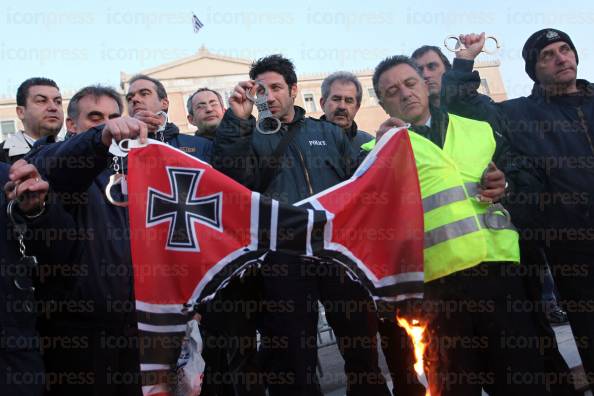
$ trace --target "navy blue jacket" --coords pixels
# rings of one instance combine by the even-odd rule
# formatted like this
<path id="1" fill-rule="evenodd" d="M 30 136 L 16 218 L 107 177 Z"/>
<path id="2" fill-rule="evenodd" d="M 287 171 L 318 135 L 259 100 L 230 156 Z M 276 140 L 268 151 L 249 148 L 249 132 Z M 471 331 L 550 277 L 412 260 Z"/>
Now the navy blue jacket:
<path id="1" fill-rule="evenodd" d="M 74 322 L 78 326 L 100 327 L 116 329 L 135 325 L 132 268 L 130 248 L 130 233 L 127 208 L 118 207 L 109 203 L 104 192 L 110 177 L 114 172 L 111 168 L 113 158 L 101 141 L 102 125 L 88 131 L 71 137 L 65 141 L 48 145 L 35 149 L 30 159 L 50 182 L 53 190 L 61 195 L 63 205 L 72 214 L 77 227 L 83 229 L 88 237 L 77 244 L 73 262 L 79 269 L 78 276 L 72 279 L 58 298 L 69 301 L 76 301 L 80 308 L 63 314 L 57 319 Z M 205 161 L 209 159 L 212 143 L 203 138 L 181 135 L 173 124 L 169 124 L 164 135 L 165 142 Z"/>
<path id="2" fill-rule="evenodd" d="M 255 130 L 256 119 L 252 116 L 246 121 L 235 116 L 231 109 L 227 110 L 216 132 L 213 153 L 213 166 L 245 186 L 285 203 L 294 203 L 332 186 L 349 178 L 353 172 L 358 151 L 353 150 L 350 142 L 341 128 L 329 122 L 305 117 L 305 112 L 302 108 L 295 106 L 295 116 L 291 123 L 284 124 L 278 133 L 266 135 L 260 133 Z M 295 136 L 286 149 L 279 168 L 272 180 L 265 180 L 266 172 L 261 169 L 269 165 L 272 155 L 283 136 L 292 124 L 298 129 Z"/>
<path id="3" fill-rule="evenodd" d="M 32 289 L 18 289 L 15 280 L 23 287 L 26 283 L 33 284 L 40 272 L 38 268 L 44 268 L 43 275 L 51 274 L 47 266 L 61 264 L 60 259 L 68 259 L 68 253 L 72 251 L 74 240 L 59 237 L 61 232 L 70 230 L 74 225 L 72 219 L 56 205 L 48 203 L 45 214 L 34 220 L 28 221 L 25 236 L 26 254 L 36 256 L 39 263 L 36 269 L 27 270 L 19 261 L 20 257 L 17 239 L 12 222 L 8 218 L 6 211 L 7 203 L 5 194 L 1 191 L 0 196 L 0 370 L 2 374 L 0 380 L 0 388 L 2 395 L 41 395 L 43 390 L 41 375 L 43 371 L 39 341 L 36 331 L 36 313 L 42 311 L 35 300 Z M 0 163 L 0 187 L 4 186 L 8 180 L 9 164 Z M 32 378 L 33 382 L 17 382 L 18 378 Z M 24 222 L 23 217 L 16 215 L 18 223 Z M 14 375 L 11 382 L 7 373 Z"/>
<path id="4" fill-rule="evenodd" d="M 511 183 L 512 192 L 505 202 L 511 213 L 515 225 L 522 229 L 522 238 L 565 248 L 594 251 L 594 85 L 584 80 L 577 80 L 578 94 L 549 96 L 539 85 L 535 85 L 531 95 L 497 103 L 477 92 L 480 82 L 480 75 L 472 70 L 473 62 L 456 59 L 452 69 L 443 76 L 441 101 L 449 111 L 466 117 L 488 121 L 493 124 L 498 124 L 500 129 L 508 138 L 513 154 L 506 174 Z"/>

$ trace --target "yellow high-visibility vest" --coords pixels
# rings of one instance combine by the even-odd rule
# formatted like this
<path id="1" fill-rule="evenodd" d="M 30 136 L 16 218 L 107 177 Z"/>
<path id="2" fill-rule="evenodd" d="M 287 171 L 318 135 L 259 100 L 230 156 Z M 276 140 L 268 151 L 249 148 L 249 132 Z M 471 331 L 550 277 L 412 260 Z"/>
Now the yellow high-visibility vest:
<path id="1" fill-rule="evenodd" d="M 505 226 L 504 217 L 492 213 L 489 223 L 499 222 L 500 229 L 490 229 L 484 219 L 489 204 L 478 202 L 475 197 L 482 174 L 494 154 L 496 145 L 491 127 L 488 123 L 469 119 L 449 114 L 449 123 L 443 149 L 424 137 L 412 131 L 409 132 L 418 174 L 424 213 L 424 273 L 426 282 L 472 267 L 482 262 L 501 261 L 519 262 L 518 234 L 512 225 Z M 363 150 L 371 150 L 375 144 L 375 139 L 361 146 Z"/>

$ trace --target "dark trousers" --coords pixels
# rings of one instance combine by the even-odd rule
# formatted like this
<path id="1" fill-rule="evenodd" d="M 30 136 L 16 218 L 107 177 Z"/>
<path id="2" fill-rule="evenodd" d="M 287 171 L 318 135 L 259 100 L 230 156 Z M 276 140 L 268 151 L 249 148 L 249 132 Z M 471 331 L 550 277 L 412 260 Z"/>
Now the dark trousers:
<path id="1" fill-rule="evenodd" d="M 316 375 L 317 351 L 318 295 L 316 277 L 308 274 L 306 267 L 312 263 L 303 261 L 299 257 L 271 251 L 261 266 L 260 272 L 261 288 L 261 316 L 258 322 L 261 335 L 259 353 L 262 365 L 263 375 L 270 396 L 313 396 L 321 394 Z"/>
<path id="2" fill-rule="evenodd" d="M 521 251 L 521 266 L 508 267 L 508 271 L 514 271 L 522 277 L 532 308 L 531 312 L 537 323 L 542 341 L 542 350 L 552 396 L 576 396 L 580 394 L 575 389 L 569 368 L 565 360 L 559 351 L 555 333 L 546 314 L 550 306 L 550 301 L 544 299 L 545 294 L 544 290 L 547 286 L 546 275 L 548 271 L 548 265 L 541 249 L 537 246 L 521 241 L 520 245 Z M 553 289 L 550 294 L 554 297 Z"/>
<path id="3" fill-rule="evenodd" d="M 38 349 L 38 341 L 37 337 L 24 337 L 16 332 L 21 329 L 14 329 L 15 333 L 7 334 L 0 328 L 0 394 L 4 396 L 41 396 L 43 392 L 44 375 L 43 364 L 40 353 Z M 5 343 L 13 343 L 13 345 Z"/>
<path id="4" fill-rule="evenodd" d="M 570 326 L 572 330 L 583 366 L 591 388 L 594 376 L 594 283 L 594 253 L 574 251 L 563 249 L 547 249 L 546 253 L 560 295 L 559 306 L 567 312 Z"/>
<path id="5" fill-rule="evenodd" d="M 245 274 L 241 279 L 234 279 L 211 300 L 204 304 L 199 310 L 202 317 L 200 326 L 203 343 L 202 356 L 205 362 L 205 370 L 201 392 L 201 396 L 265 396 L 265 391 L 257 360 L 256 320 L 259 308 L 259 287 L 258 278 L 252 274 Z"/>
<path id="6" fill-rule="evenodd" d="M 482 263 L 474 267 L 427 283 L 425 289 L 425 308 L 429 321 L 428 333 L 429 343 L 426 353 L 425 366 L 432 394 L 443 396 L 480 396 L 482 387 L 491 396 L 550 395 L 546 384 L 544 360 L 539 338 L 540 331 L 531 311 L 530 302 L 521 277 L 514 271 L 507 270 L 515 264 L 507 263 Z"/>
<path id="7" fill-rule="evenodd" d="M 46 367 L 48 381 L 46 385 L 48 389 L 47 395 L 66 396 L 92 395 L 101 396 L 141 396 L 141 385 L 138 340 L 137 330 L 133 325 L 122 329 L 103 328 L 98 322 L 94 326 L 89 322 L 84 328 L 79 324 L 54 322 L 50 325 L 44 325 L 43 335 L 53 342 L 44 352 L 44 360 Z"/>
<path id="8" fill-rule="evenodd" d="M 381 396 L 390 395 L 378 362 L 377 338 L 378 326 L 377 313 L 373 302 L 368 292 L 360 284 L 349 277 L 344 267 L 335 263 L 313 263 L 308 269 L 318 280 L 320 300 L 324 306 L 326 317 L 336 336 L 339 349 L 344 359 L 344 367 L 347 378 L 347 396 Z"/>

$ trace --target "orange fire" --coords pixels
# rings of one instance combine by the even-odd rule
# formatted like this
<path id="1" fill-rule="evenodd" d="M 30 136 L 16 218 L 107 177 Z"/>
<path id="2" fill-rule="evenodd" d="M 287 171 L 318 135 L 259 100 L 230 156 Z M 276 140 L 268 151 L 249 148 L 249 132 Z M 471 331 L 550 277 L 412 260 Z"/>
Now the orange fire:
<path id="1" fill-rule="evenodd" d="M 428 388 L 428 385 L 424 371 L 423 357 L 427 344 L 423 341 L 423 337 L 426 326 L 421 324 L 418 319 L 412 319 L 410 322 L 404 318 L 400 317 L 396 317 L 398 325 L 404 329 L 413 342 L 415 358 L 414 370 L 419 378 L 419 380 L 427 389 L 425 396 L 430 396 L 430 392 Z"/>

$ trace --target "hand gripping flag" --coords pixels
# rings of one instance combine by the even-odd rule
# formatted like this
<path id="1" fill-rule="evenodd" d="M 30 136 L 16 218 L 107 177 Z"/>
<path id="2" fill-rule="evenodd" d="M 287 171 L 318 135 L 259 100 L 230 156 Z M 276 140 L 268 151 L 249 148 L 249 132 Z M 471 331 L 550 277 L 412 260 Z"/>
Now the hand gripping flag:
<path id="1" fill-rule="evenodd" d="M 249 190 L 206 164 L 174 148 L 156 141 L 142 148 L 133 148 L 129 154 L 128 182 L 132 256 L 138 325 L 141 338 L 141 368 L 144 395 L 169 395 L 169 377 L 179 354 L 179 339 L 184 335 L 189 318 L 186 307 L 208 299 L 250 265 L 256 265 L 267 251 L 281 251 L 337 262 L 345 266 L 376 300 L 396 301 L 422 297 L 423 269 L 423 214 L 415 163 L 407 129 L 390 131 L 376 146 L 350 179 L 294 205 L 285 205 Z"/>

